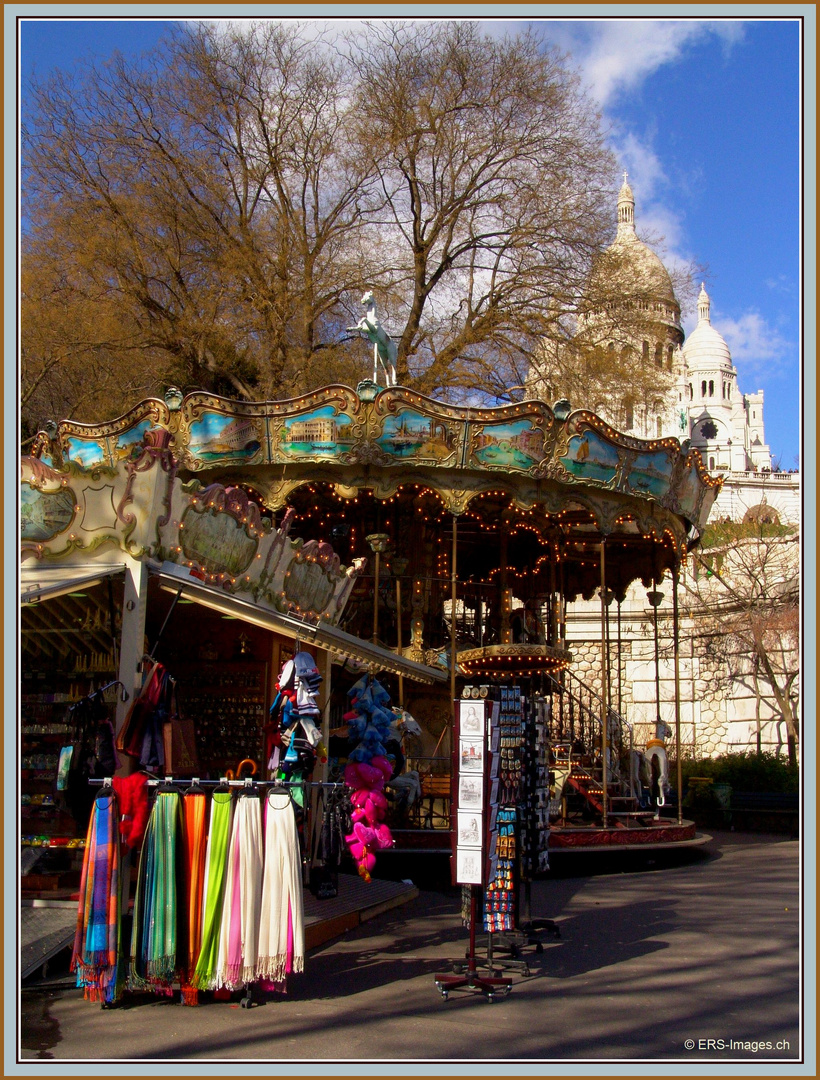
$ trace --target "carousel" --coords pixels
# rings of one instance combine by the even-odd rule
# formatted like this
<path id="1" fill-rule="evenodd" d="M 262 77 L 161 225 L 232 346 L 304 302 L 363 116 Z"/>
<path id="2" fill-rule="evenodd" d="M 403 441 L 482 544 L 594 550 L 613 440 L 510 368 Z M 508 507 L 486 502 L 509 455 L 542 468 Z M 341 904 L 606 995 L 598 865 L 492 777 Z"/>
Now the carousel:
<path id="1" fill-rule="evenodd" d="M 449 850 L 453 702 L 492 696 L 494 687 L 512 685 L 540 704 L 549 774 L 549 806 L 542 820 L 552 851 L 698 843 L 695 827 L 681 816 L 677 617 L 678 576 L 720 489 L 693 448 L 672 438 L 643 441 L 618 432 L 589 410 L 535 401 L 490 408 L 458 407 L 369 379 L 355 389 L 335 384 L 291 400 L 247 404 L 200 392 L 146 400 L 120 419 L 99 425 L 63 421 L 39 436 L 32 455 L 21 462 L 21 590 L 23 631 L 33 634 L 48 596 L 75 596 L 79 585 L 121 578 L 114 669 L 125 695 L 138 692 L 141 667 L 179 602 L 192 602 L 254 627 L 268 628 L 327 658 L 322 733 L 327 746 L 343 726 L 344 695 L 332 695 L 365 672 L 388 685 L 394 703 L 407 719 L 395 792 L 407 778 L 411 796 L 392 807 L 396 849 Z M 675 726 L 660 723 L 650 745 L 637 745 L 628 718 L 619 713 L 609 607 L 638 579 L 649 590 L 671 581 L 674 606 Z M 568 608 L 577 598 L 601 600 L 600 674 L 588 685 L 575 676 L 567 639 Z M 119 701 L 116 722 L 121 723 L 128 705 Z"/>

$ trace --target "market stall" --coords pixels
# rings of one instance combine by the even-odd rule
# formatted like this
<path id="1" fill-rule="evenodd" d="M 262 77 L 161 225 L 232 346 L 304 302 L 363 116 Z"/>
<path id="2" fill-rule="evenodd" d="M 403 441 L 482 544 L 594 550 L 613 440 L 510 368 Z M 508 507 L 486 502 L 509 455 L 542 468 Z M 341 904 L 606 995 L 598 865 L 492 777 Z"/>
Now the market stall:
<path id="1" fill-rule="evenodd" d="M 119 420 L 97 425 L 62 422 L 52 437 L 42 435 L 22 467 L 21 590 L 23 626 L 39 652 L 24 658 L 24 669 L 41 658 L 64 670 L 66 659 L 47 644 L 46 604 L 80 591 L 80 583 L 111 592 L 110 617 L 99 651 L 106 663 L 68 693 L 93 693 L 103 675 L 118 688 L 112 719 L 121 752 L 136 701 L 159 664 L 172 681 L 186 737 L 170 743 L 183 775 L 217 783 L 231 770 L 242 783 L 344 784 L 345 767 L 388 760 L 382 784 L 365 770 L 353 791 L 377 791 L 358 836 L 360 865 L 372 870 L 373 836 L 389 810 L 394 837 L 452 836 L 454 702 L 492 697 L 489 687 L 515 686 L 540 734 L 537 748 L 548 805 L 529 827 L 549 831 L 555 846 L 684 842 L 695 836 L 690 823 L 660 820 L 663 776 L 642 787 L 631 775 L 629 726 L 611 705 L 607 647 L 602 648 L 599 694 L 576 685 L 565 639 L 568 602 L 601 595 L 602 640 L 608 637 L 608 601 L 639 577 L 648 587 L 677 576 L 720 487 L 705 471 L 697 453 L 674 439 L 643 441 L 618 433 L 589 411 L 536 402 L 485 409 L 449 406 L 403 388 L 358 387 L 330 386 L 288 402 L 239 403 L 199 392 L 145 401 Z M 301 771 L 282 772 L 291 739 L 278 714 L 272 715 L 289 662 L 307 655 L 317 674 L 315 705 Z M 390 756 L 383 753 L 388 735 L 362 704 L 362 678 L 386 696 L 380 704 L 413 722 L 412 736 Z M 134 735 L 127 758 L 163 778 L 167 771 L 157 755 L 146 762 Z M 409 780 L 415 816 L 400 797 L 403 779 Z M 381 806 L 383 783 L 394 785 L 390 800 Z"/>

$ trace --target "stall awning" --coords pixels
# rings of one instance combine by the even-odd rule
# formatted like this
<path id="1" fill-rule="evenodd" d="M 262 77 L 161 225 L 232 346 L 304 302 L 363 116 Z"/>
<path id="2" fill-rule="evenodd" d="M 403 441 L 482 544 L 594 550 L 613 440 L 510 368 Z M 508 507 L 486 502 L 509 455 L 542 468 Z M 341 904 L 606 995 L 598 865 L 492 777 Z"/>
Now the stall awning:
<path id="1" fill-rule="evenodd" d="M 363 664 L 373 671 L 386 671 L 422 684 L 447 683 L 450 675 L 445 671 L 412 661 L 380 646 L 349 634 L 328 623 L 311 624 L 288 614 L 282 614 L 200 583 L 168 572 L 151 569 L 165 590 L 178 594 L 216 610 L 270 630 L 307 645 L 314 645 L 343 658 L 349 658 Z"/>
<path id="2" fill-rule="evenodd" d="M 55 566 L 23 566 L 20 570 L 20 601 L 23 606 L 37 603 L 41 601 L 74 592 L 82 588 L 88 588 L 116 575 L 123 573 L 125 569 L 124 563 L 101 565 L 79 564 Z"/>

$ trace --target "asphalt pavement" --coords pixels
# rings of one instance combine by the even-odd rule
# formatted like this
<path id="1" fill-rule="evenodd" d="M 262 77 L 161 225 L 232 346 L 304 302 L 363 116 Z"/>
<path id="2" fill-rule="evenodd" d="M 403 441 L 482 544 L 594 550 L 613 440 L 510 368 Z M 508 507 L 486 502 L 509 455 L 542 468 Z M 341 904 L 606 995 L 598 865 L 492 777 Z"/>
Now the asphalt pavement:
<path id="1" fill-rule="evenodd" d="M 381 914 L 309 952 L 305 974 L 291 978 L 288 992 L 243 1009 L 236 999 L 190 1007 L 151 996 L 126 996 L 123 1005 L 108 1010 L 84 1000 L 80 991 L 62 984 L 23 990 L 20 999 L 18 1063 L 26 1073 L 38 1058 L 51 1074 L 59 1063 L 85 1062 L 84 1075 L 110 1075 L 109 1062 L 117 1062 L 118 1075 L 146 1075 L 145 1062 L 174 1062 L 175 1074 L 224 1074 L 223 1062 L 289 1063 L 293 1073 L 312 1074 L 337 1062 L 394 1063 L 391 1073 L 412 1072 L 424 1062 L 451 1062 L 447 1072 L 458 1074 L 479 1062 L 676 1063 L 698 1072 L 737 1061 L 799 1065 L 803 1057 L 800 1023 L 800 844 L 784 837 L 719 833 L 703 848 L 628 857 L 555 856 L 551 873 L 532 885 L 531 915 L 554 920 L 561 936 L 545 933 L 521 952 L 531 973 L 505 972 L 513 981 L 509 996 L 491 1003 L 475 989 L 454 990 L 445 1001 L 433 976 L 463 962 L 467 944 L 458 891 L 424 889 L 410 902 Z"/>

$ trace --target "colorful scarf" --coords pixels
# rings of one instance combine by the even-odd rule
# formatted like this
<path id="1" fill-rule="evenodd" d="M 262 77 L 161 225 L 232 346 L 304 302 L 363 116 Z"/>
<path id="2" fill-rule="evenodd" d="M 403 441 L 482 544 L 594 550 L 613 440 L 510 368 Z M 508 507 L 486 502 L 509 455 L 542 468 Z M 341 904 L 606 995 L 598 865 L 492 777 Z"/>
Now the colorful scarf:
<path id="1" fill-rule="evenodd" d="M 120 962 L 120 888 L 119 819 L 116 797 L 112 791 L 96 796 L 91 813 L 81 876 L 76 930 L 70 969 L 77 972 L 77 986 L 83 988 L 85 999 L 110 1005 L 120 999 L 123 987 L 122 968 Z"/>
<path id="2" fill-rule="evenodd" d="M 184 825 L 184 855 L 186 894 L 188 961 L 181 989 L 183 1004 L 195 1006 L 198 1002 L 198 991 L 191 983 L 201 946 L 202 928 L 202 906 L 206 849 L 206 823 L 207 801 L 204 793 L 190 792 L 185 794 L 183 801 Z"/>
<path id="3" fill-rule="evenodd" d="M 202 904 L 202 919 L 201 946 L 195 969 L 190 980 L 192 986 L 201 989 L 213 989 L 215 985 L 219 938 L 224 895 L 226 863 L 232 816 L 232 797 L 230 792 L 214 791 L 212 795 L 210 825 L 207 845 Z"/>
<path id="4" fill-rule="evenodd" d="M 278 984 L 282 983 L 290 972 L 301 972 L 304 968 L 304 919 L 299 844 L 293 807 L 288 793 L 273 791 L 268 794 L 266 804 L 265 855 L 257 968 L 258 977 Z"/>
<path id="5" fill-rule="evenodd" d="M 234 818 L 230 846 L 217 961 L 216 985 L 234 989 L 255 980 L 262 886 L 263 855 L 260 800 L 256 795 L 243 795 L 239 800 Z"/>
<path id="6" fill-rule="evenodd" d="M 178 973 L 178 901 L 177 862 L 178 838 L 181 816 L 181 795 L 177 792 L 158 792 L 148 825 L 140 857 L 137 887 L 134 906 L 129 973 L 129 988 L 136 990 L 148 990 L 167 995 L 172 994 L 172 984 Z"/>

